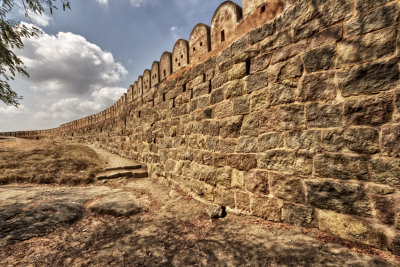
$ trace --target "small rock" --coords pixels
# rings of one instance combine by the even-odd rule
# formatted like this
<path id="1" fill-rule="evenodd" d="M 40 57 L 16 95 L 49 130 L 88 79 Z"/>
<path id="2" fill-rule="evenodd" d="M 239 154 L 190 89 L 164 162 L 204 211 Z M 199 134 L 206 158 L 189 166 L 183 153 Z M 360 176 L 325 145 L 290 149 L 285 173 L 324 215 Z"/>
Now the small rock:
<path id="1" fill-rule="evenodd" d="M 206 207 L 206 211 L 208 216 L 212 219 L 215 219 L 224 217 L 225 210 L 224 207 L 222 207 L 218 205 L 210 205 Z"/>
<path id="2" fill-rule="evenodd" d="M 180 199 L 181 197 L 181 196 L 178 192 L 174 190 L 170 190 L 169 195 L 170 198 L 173 199 Z"/>

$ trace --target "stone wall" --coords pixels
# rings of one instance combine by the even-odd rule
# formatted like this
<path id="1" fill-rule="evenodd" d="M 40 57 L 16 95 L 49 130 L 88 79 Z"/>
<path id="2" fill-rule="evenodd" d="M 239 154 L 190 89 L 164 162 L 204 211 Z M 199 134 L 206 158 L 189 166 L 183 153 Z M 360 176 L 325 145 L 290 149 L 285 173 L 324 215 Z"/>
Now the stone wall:
<path id="1" fill-rule="evenodd" d="M 171 67 L 171 54 L 167 53 L 161 58 L 159 66 L 161 81 L 139 95 L 135 89 L 133 98 L 91 117 L 91 121 L 79 120 L 63 125 L 57 129 L 41 132 L 41 136 L 58 137 L 64 140 L 94 143 L 113 152 L 146 163 L 151 176 L 171 184 L 176 185 L 200 198 L 226 207 L 228 211 L 254 215 L 268 220 L 318 228 L 349 240 L 400 253 L 400 103 L 399 70 L 400 41 L 399 28 L 399 1 L 381 0 L 289 0 L 279 1 L 245 1 L 246 11 L 235 27 L 235 33 L 225 40 L 218 50 L 214 48 L 200 59 L 177 72 L 163 76 L 163 70 Z"/>

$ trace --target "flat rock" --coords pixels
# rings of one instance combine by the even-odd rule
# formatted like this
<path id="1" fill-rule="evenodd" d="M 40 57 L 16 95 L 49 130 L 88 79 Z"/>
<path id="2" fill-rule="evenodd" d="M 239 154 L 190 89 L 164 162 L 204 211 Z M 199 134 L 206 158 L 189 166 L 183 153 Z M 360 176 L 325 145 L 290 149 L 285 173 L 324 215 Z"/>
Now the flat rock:
<path id="1" fill-rule="evenodd" d="M 103 198 L 96 200 L 87 207 L 92 211 L 101 214 L 106 214 L 116 216 L 130 216 L 138 213 L 142 211 L 147 209 L 147 206 L 150 202 L 147 197 L 138 198 L 131 193 L 127 192 L 121 192 L 116 194 L 107 196 Z"/>

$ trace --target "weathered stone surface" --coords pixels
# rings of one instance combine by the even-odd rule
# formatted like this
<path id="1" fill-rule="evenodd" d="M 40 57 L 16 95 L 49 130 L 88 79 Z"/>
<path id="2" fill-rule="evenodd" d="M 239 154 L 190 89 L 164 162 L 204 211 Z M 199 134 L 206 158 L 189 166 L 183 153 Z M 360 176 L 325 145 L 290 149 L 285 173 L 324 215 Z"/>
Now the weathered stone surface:
<path id="1" fill-rule="evenodd" d="M 264 109 L 268 107 L 269 105 L 269 95 L 268 88 L 266 88 L 253 92 L 251 95 L 250 103 L 251 109 L 251 111 L 256 111 Z"/>
<path id="2" fill-rule="evenodd" d="M 328 209 L 343 213 L 367 217 L 371 217 L 371 208 L 369 200 L 364 191 L 361 185 L 349 184 L 326 181 L 322 182 L 318 181 L 307 180 L 305 182 L 307 190 L 307 194 L 308 202 L 313 206 L 322 209 Z"/>
<path id="3" fill-rule="evenodd" d="M 248 113 L 250 110 L 250 99 L 248 95 L 243 95 L 245 96 L 238 97 L 233 100 L 233 115 L 237 115 L 244 114 Z"/>
<path id="4" fill-rule="evenodd" d="M 211 92 L 210 101 L 211 104 L 215 104 L 224 100 L 224 96 L 222 88 L 218 88 Z"/>
<path id="5" fill-rule="evenodd" d="M 222 138 L 226 138 L 230 137 L 234 138 L 239 136 L 240 131 L 242 123 L 243 117 L 244 116 L 234 116 L 236 117 L 231 117 L 220 122 L 220 135 Z"/>
<path id="6" fill-rule="evenodd" d="M 294 160 L 294 153 L 290 151 L 282 150 L 271 150 L 273 151 L 268 151 L 263 154 L 257 154 L 258 166 L 259 168 L 264 169 L 280 171 L 289 172 L 293 170 Z"/>
<path id="7" fill-rule="evenodd" d="M 275 51 L 271 59 L 271 64 L 274 64 L 279 62 L 284 61 L 297 55 L 303 52 L 304 52 L 307 47 L 307 41 L 306 43 L 305 39 L 294 44 L 291 44 L 280 49 Z"/>
<path id="8" fill-rule="evenodd" d="M 400 235 L 396 235 L 393 239 L 391 244 L 392 248 L 393 254 L 400 256 Z"/>
<path id="9" fill-rule="evenodd" d="M 313 217 L 313 210 L 311 207 L 296 205 L 288 203 L 284 203 L 282 209 L 282 219 L 284 222 L 300 226 L 307 227 L 311 227 L 311 225 Z"/>
<path id="10" fill-rule="evenodd" d="M 229 82 L 223 86 L 224 90 L 224 95 L 225 99 L 228 99 L 232 97 L 239 96 L 243 94 L 243 85 L 242 81 L 238 80 L 239 81 L 233 81 Z"/>
<path id="11" fill-rule="evenodd" d="M 272 36 L 270 36 L 266 38 L 260 43 L 260 47 L 261 51 L 270 51 L 283 46 L 287 45 L 291 42 L 291 38 L 289 30 L 285 30 L 285 31 L 278 32 L 278 33 Z"/>
<path id="12" fill-rule="evenodd" d="M 321 155 L 317 155 L 315 159 L 315 175 L 321 177 L 338 179 L 345 180 L 349 179 L 368 180 L 368 164 L 367 159 L 360 157 L 341 155 L 343 154 L 323 154 Z"/>
<path id="13" fill-rule="evenodd" d="M 264 171 L 255 170 L 251 170 L 245 174 L 245 186 L 246 190 L 251 191 L 249 192 L 267 195 L 269 194 L 268 181 L 268 172 Z"/>
<path id="14" fill-rule="evenodd" d="M 383 28 L 389 26 L 393 24 L 396 13 L 396 5 L 392 5 L 384 6 L 371 12 L 355 18 L 351 19 L 345 23 L 346 32 L 348 36 L 350 36 L 362 34 Z"/>
<path id="15" fill-rule="evenodd" d="M 261 55 L 252 59 L 251 58 L 250 67 L 250 73 L 252 74 L 265 70 L 269 65 L 270 60 L 271 56 L 270 54 L 265 54 Z"/>
<path id="16" fill-rule="evenodd" d="M 245 116 L 244 116 L 242 125 L 240 133 L 241 135 L 256 136 L 258 135 L 258 118 L 256 114 L 252 113 L 253 114 L 248 114 Z"/>
<path id="17" fill-rule="evenodd" d="M 382 128 L 382 153 L 385 155 L 395 157 L 400 157 L 400 125 L 389 125 L 389 126 Z"/>
<path id="18" fill-rule="evenodd" d="M 244 187 L 244 185 L 245 173 L 242 171 L 238 171 L 240 170 L 233 169 L 232 172 L 231 183 L 231 187 L 234 188 L 238 188 L 240 189 Z"/>
<path id="19" fill-rule="evenodd" d="M 343 35 L 342 26 L 343 25 L 338 25 L 325 29 L 320 32 L 315 34 L 311 37 L 310 38 L 310 48 L 313 48 L 332 43 L 337 41 L 341 39 Z"/>
<path id="20" fill-rule="evenodd" d="M 280 118 L 280 129 L 285 130 L 292 130 L 301 129 L 305 128 L 305 118 L 304 113 L 305 113 L 304 109 L 304 105 L 296 104 L 292 104 L 287 106 L 282 106 L 279 108 Z"/>
<path id="21" fill-rule="evenodd" d="M 396 159 L 375 158 L 371 160 L 370 166 L 371 170 L 371 181 L 377 183 L 389 185 L 394 186 L 400 186 L 400 160 Z"/>
<path id="22" fill-rule="evenodd" d="M 338 78 L 339 87 L 341 90 L 343 96 L 347 96 L 363 94 L 371 94 L 378 93 L 382 91 L 386 91 L 396 87 L 399 77 L 399 68 L 397 64 L 397 60 L 398 59 L 375 63 L 359 66 L 353 68 L 349 71 L 338 72 L 337 76 Z"/>
<path id="23" fill-rule="evenodd" d="M 285 137 L 286 141 L 286 144 L 288 148 L 296 149 L 300 149 L 317 150 L 319 149 L 321 141 L 321 135 L 320 131 L 316 131 L 312 130 L 311 131 L 291 132 L 287 133 Z"/>
<path id="24" fill-rule="evenodd" d="M 324 128 L 333 127 L 337 127 L 342 125 L 342 104 L 333 102 L 334 103 L 313 103 L 306 106 L 306 115 L 307 123 L 308 127 Z"/>
<path id="25" fill-rule="evenodd" d="M 296 84 L 287 83 L 283 83 L 281 84 L 275 84 L 270 86 L 269 88 L 270 104 L 272 105 L 276 105 L 292 103 L 295 101 L 295 93 L 297 86 Z"/>
<path id="26" fill-rule="evenodd" d="M 300 57 L 299 56 L 288 60 L 288 61 L 283 62 L 279 63 L 273 65 L 268 68 L 268 79 L 270 83 L 293 79 L 297 78 L 301 76 L 303 72 L 303 63 Z"/>
<path id="27" fill-rule="evenodd" d="M 310 175 L 312 174 L 313 166 L 313 155 L 312 153 L 304 152 L 299 152 L 296 154 L 295 163 L 295 173 L 299 175 Z"/>
<path id="28" fill-rule="evenodd" d="M 222 206 L 233 208 L 235 208 L 235 200 L 233 191 L 221 189 L 217 189 L 215 190 L 215 194 L 214 203 L 215 203 Z"/>
<path id="29" fill-rule="evenodd" d="M 271 189 L 272 194 L 273 194 L 279 198 L 289 201 L 299 203 L 305 203 L 305 193 L 303 184 L 302 179 L 295 177 L 285 175 L 281 175 L 270 173 L 269 178 Z"/>
<path id="30" fill-rule="evenodd" d="M 333 64 L 335 53 L 336 46 L 335 44 L 331 44 L 326 46 L 317 48 L 309 51 L 305 53 L 303 57 L 305 68 L 308 73 L 314 72 L 320 70 L 326 70 L 330 69 Z"/>
<path id="31" fill-rule="evenodd" d="M 211 219 L 215 219 L 222 218 L 224 215 L 224 210 L 221 206 L 217 205 L 208 205 L 206 208 L 206 212 L 209 218 Z"/>
<path id="32" fill-rule="evenodd" d="M 336 96 L 336 86 L 334 80 L 334 73 L 330 72 L 326 73 L 320 73 L 316 74 L 306 75 L 302 81 L 299 87 L 299 92 L 297 98 L 298 101 L 306 102 L 310 101 L 323 100 L 334 100 Z"/>
<path id="33" fill-rule="evenodd" d="M 239 170 L 249 170 L 257 167 L 257 159 L 255 155 L 253 154 L 236 154 L 228 156 L 227 160 L 227 164 L 230 166 Z"/>
<path id="34" fill-rule="evenodd" d="M 356 8 L 359 13 L 364 13 L 377 7 L 384 5 L 392 0 L 358 0 L 357 3 Z"/>
<path id="35" fill-rule="evenodd" d="M 382 223 L 391 225 L 395 223 L 395 214 L 394 210 L 395 206 L 395 201 L 393 197 L 387 196 L 375 195 L 370 196 L 373 206 L 376 213 L 376 216 Z"/>
<path id="36" fill-rule="evenodd" d="M 391 95 L 385 95 L 381 96 L 377 96 L 365 98 L 350 99 L 345 102 L 344 111 L 344 115 L 347 125 L 368 125 L 377 126 L 387 122 L 391 119 L 394 107 L 393 106 L 393 101 Z"/>
<path id="37" fill-rule="evenodd" d="M 248 193 L 240 192 L 235 192 L 236 205 L 236 209 L 243 210 L 241 211 L 249 212 L 250 210 L 250 197 Z"/>
<path id="38" fill-rule="evenodd" d="M 350 240 L 356 242 L 380 248 L 384 248 L 386 243 L 386 238 L 384 234 L 369 223 L 363 220 L 352 217 L 345 215 L 327 211 L 320 210 L 318 213 L 318 225 L 321 230 L 327 231 L 342 238 Z"/>
<path id="39" fill-rule="evenodd" d="M 259 114 L 259 132 L 260 134 L 268 132 L 272 132 L 277 130 L 279 129 L 280 117 L 280 113 L 278 108 L 271 108 L 264 111 Z"/>
<path id="40" fill-rule="evenodd" d="M 264 218 L 271 221 L 277 221 L 277 222 L 281 220 L 281 214 L 282 202 L 276 198 L 262 197 L 256 197 L 251 199 L 251 210 L 253 215 Z"/>
<path id="41" fill-rule="evenodd" d="M 250 93 L 257 90 L 264 88 L 268 86 L 268 81 L 267 74 L 264 72 L 260 72 L 248 76 L 246 80 L 246 89 L 247 93 Z"/>
<path id="42" fill-rule="evenodd" d="M 240 137 L 237 142 L 236 151 L 238 153 L 253 153 L 257 152 L 257 138 L 253 137 Z"/>
<path id="43" fill-rule="evenodd" d="M 138 198 L 131 193 L 125 192 L 120 192 L 94 201 L 87 207 L 92 211 L 101 214 L 107 214 L 115 216 L 130 216 L 137 213 L 147 209 L 147 205 L 151 202 L 146 197 Z"/>
<path id="44" fill-rule="evenodd" d="M 262 153 L 268 150 L 274 149 L 276 148 L 280 148 L 284 146 L 284 139 L 282 134 L 280 133 L 267 133 L 269 134 L 264 134 L 258 137 L 258 152 L 260 152 Z"/>
<path id="45" fill-rule="evenodd" d="M 237 64 L 236 64 L 229 70 L 228 75 L 228 79 L 230 80 L 234 80 L 243 78 L 247 73 L 246 62 L 241 63 Z"/>
<path id="46" fill-rule="evenodd" d="M 272 35 L 274 30 L 274 23 L 272 22 L 268 23 L 267 23 L 260 27 L 259 27 L 254 30 L 250 32 L 249 39 L 250 45 L 252 45 L 262 40 L 268 36 Z"/>
<path id="47" fill-rule="evenodd" d="M 225 166 L 226 167 L 217 168 L 214 173 L 213 171 L 212 174 L 213 176 L 214 174 L 215 184 L 218 186 L 229 188 L 231 184 L 232 170 L 230 167 Z"/>

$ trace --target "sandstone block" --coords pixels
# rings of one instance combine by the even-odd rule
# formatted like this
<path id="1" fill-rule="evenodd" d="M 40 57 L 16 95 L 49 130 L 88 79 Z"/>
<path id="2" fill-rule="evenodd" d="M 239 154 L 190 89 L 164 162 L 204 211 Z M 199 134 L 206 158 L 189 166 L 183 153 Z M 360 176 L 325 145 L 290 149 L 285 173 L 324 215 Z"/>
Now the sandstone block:
<path id="1" fill-rule="evenodd" d="M 400 157 L 400 125 L 391 125 L 386 127 L 382 128 L 382 151 L 384 155 L 395 157 Z"/>
<path id="2" fill-rule="evenodd" d="M 280 171 L 289 172 L 293 170 L 294 160 L 294 153 L 290 151 L 282 150 L 274 150 L 270 151 L 266 151 L 265 153 L 257 155 L 258 164 L 258 168 L 263 169 Z"/>
<path id="3" fill-rule="evenodd" d="M 369 245 L 380 248 L 385 248 L 386 244 L 386 238 L 384 234 L 379 230 L 374 227 L 369 223 L 363 220 L 342 214 L 326 211 L 320 210 L 318 213 L 318 226 L 321 230 L 326 231 L 345 239 L 364 244 Z"/>
<path id="4" fill-rule="evenodd" d="M 211 104 L 215 104 L 224 100 L 224 96 L 222 88 L 218 88 L 211 92 L 210 101 Z"/>
<path id="5" fill-rule="evenodd" d="M 400 235 L 396 235 L 393 239 L 391 245 L 393 254 L 400 256 Z"/>
<path id="6" fill-rule="evenodd" d="M 209 87 L 207 82 L 203 83 L 201 83 L 201 84 L 193 88 L 193 97 L 195 98 L 209 93 Z"/>
<path id="7" fill-rule="evenodd" d="M 237 64 L 236 64 L 229 70 L 228 75 L 229 80 L 233 80 L 240 79 L 247 75 L 247 71 L 246 62 L 241 63 Z"/>
<path id="8" fill-rule="evenodd" d="M 236 117 L 231 117 L 220 122 L 220 136 L 223 138 L 229 138 L 227 137 L 235 138 L 239 136 L 240 131 L 242 123 L 243 117 L 244 116 L 234 116 Z"/>
<path id="9" fill-rule="evenodd" d="M 202 134 L 207 135 L 214 136 L 218 136 L 219 134 L 219 123 L 218 121 L 210 120 L 204 120 L 202 124 Z"/>
<path id="10" fill-rule="evenodd" d="M 303 185 L 302 179 L 295 177 L 285 175 L 281 175 L 270 173 L 269 177 L 271 189 L 272 194 L 273 194 L 279 198 L 289 201 L 299 203 L 305 203 L 305 193 Z"/>
<path id="11" fill-rule="evenodd" d="M 233 100 L 233 115 L 237 115 L 244 114 L 248 113 L 250 110 L 250 99 L 248 95 L 243 95 L 245 96 L 238 97 Z"/>
<path id="12" fill-rule="evenodd" d="M 234 42 L 231 46 L 231 51 L 233 55 L 237 54 L 241 52 L 247 48 L 249 44 L 248 39 L 249 41 L 249 36 L 248 34 L 242 37 L 238 40 Z"/>
<path id="13" fill-rule="evenodd" d="M 250 96 L 251 97 L 250 100 L 251 111 L 256 111 L 267 108 L 269 105 L 269 95 L 268 90 L 267 88 L 257 91 L 253 92 Z"/>
<path id="14" fill-rule="evenodd" d="M 257 159 L 255 155 L 253 154 L 234 154 L 228 156 L 227 161 L 228 166 L 230 166 L 239 170 L 249 170 L 257 167 Z"/>
<path id="15" fill-rule="evenodd" d="M 304 227 L 311 227 L 313 215 L 313 208 L 305 206 L 296 205 L 287 203 L 284 203 L 282 209 L 282 219 L 284 222 Z"/>
<path id="16" fill-rule="evenodd" d="M 265 72 L 260 72 L 248 76 L 246 80 L 246 89 L 247 93 L 250 93 L 257 90 L 264 88 L 268 86 L 268 82 L 267 75 Z"/>
<path id="17" fill-rule="evenodd" d="M 386 91 L 396 87 L 399 79 L 399 68 L 397 64 L 397 60 L 389 60 L 383 62 L 373 63 L 365 65 L 359 66 L 353 68 L 349 71 L 338 72 L 337 76 L 338 78 L 339 87 L 341 90 L 343 96 L 347 96 L 363 94 L 371 94 L 378 93 L 382 91 Z"/>
<path id="18" fill-rule="evenodd" d="M 329 102 L 331 103 L 312 103 L 306 106 L 306 115 L 307 123 L 308 127 L 324 128 L 333 127 L 337 127 L 342 125 L 342 103 Z"/>
<path id="19" fill-rule="evenodd" d="M 365 98 L 350 99 L 345 102 L 344 111 L 344 115 L 347 125 L 368 125 L 377 126 L 387 122 L 391 120 L 392 115 L 394 107 L 393 106 L 392 95 L 384 95 L 382 96 L 377 96 Z"/>
<path id="20" fill-rule="evenodd" d="M 243 94 L 243 85 L 242 81 L 238 80 L 239 81 L 231 81 L 224 85 L 224 95 L 225 99 L 228 99 L 232 97 L 239 96 Z"/>
<path id="21" fill-rule="evenodd" d="M 240 210 L 248 211 L 249 213 L 250 209 L 250 197 L 248 193 L 241 192 L 237 192 L 235 193 L 236 201 L 236 208 Z"/>
<path id="22" fill-rule="evenodd" d="M 206 184 L 206 183 L 196 180 L 192 179 L 190 180 L 189 180 L 187 184 L 191 191 L 198 195 L 198 196 L 210 201 L 213 201 L 214 199 L 214 186 Z"/>
<path id="23" fill-rule="evenodd" d="M 276 105 L 292 103 L 295 101 L 295 93 L 297 86 L 296 84 L 286 83 L 282 83 L 284 84 L 275 84 L 270 86 L 269 88 L 270 104 L 272 105 Z"/>
<path id="24" fill-rule="evenodd" d="M 304 129 L 305 127 L 304 105 L 294 104 L 286 106 L 282 106 L 279 108 L 280 118 L 280 129 L 285 130 L 287 130 Z"/>
<path id="25" fill-rule="evenodd" d="M 277 222 L 281 221 L 281 214 L 282 202 L 276 198 L 263 197 L 259 196 L 261 197 L 256 197 L 251 199 L 251 210 L 253 215 L 272 221 L 276 221 Z"/>
<path id="26" fill-rule="evenodd" d="M 320 155 L 317 155 L 315 159 L 315 175 L 321 177 L 338 179 L 345 180 L 349 179 L 368 180 L 368 163 L 366 159 L 361 157 L 343 155 L 341 154 L 324 154 Z"/>
<path id="27" fill-rule="evenodd" d="M 240 135 L 255 136 L 259 135 L 258 134 L 258 116 L 254 113 L 250 114 L 246 114 L 248 115 L 244 116 L 242 125 L 240 133 Z"/>
<path id="28" fill-rule="evenodd" d="M 392 225 L 395 223 L 395 210 L 394 212 L 395 205 L 395 201 L 392 197 L 388 196 L 376 195 L 372 195 L 371 197 L 374 209 L 376 213 L 376 216 L 382 223 Z"/>
<path id="29" fill-rule="evenodd" d="M 208 205 L 206 208 L 206 212 L 210 219 L 215 219 L 222 218 L 224 214 L 224 210 L 221 206 L 217 205 Z"/>
<path id="30" fill-rule="evenodd" d="M 322 209 L 328 209 L 343 213 L 367 217 L 371 217 L 371 208 L 369 200 L 364 191 L 361 185 L 349 184 L 326 181 L 322 182 L 319 181 L 305 180 L 308 196 L 308 202 L 313 206 Z"/>
<path id="31" fill-rule="evenodd" d="M 258 137 L 258 152 L 262 153 L 268 150 L 274 149 L 276 148 L 280 148 L 284 146 L 284 139 L 282 134 L 280 133 L 267 133 L 269 134 L 264 134 Z"/>
<path id="32" fill-rule="evenodd" d="M 305 39 L 294 44 L 289 45 L 281 48 L 281 49 L 275 51 L 271 59 L 271 64 L 274 64 L 279 62 L 284 61 L 297 55 L 305 51 L 307 47 L 307 42 Z"/>
<path id="33" fill-rule="evenodd" d="M 310 131 L 294 132 L 290 132 L 286 134 L 285 139 L 286 137 L 286 144 L 288 148 L 297 149 L 318 150 L 320 147 L 321 139 L 321 135 L 320 131 L 316 131 L 312 130 Z"/>
<path id="34" fill-rule="evenodd" d="M 320 46 L 329 44 L 337 41 L 341 39 L 343 35 L 342 26 L 340 25 L 336 25 L 321 31 L 321 32 L 315 34 L 311 37 L 310 38 L 310 47 L 313 48 Z"/>
<path id="35" fill-rule="evenodd" d="M 303 57 L 305 68 L 308 73 L 314 72 L 320 70 L 326 70 L 330 69 L 333 64 L 335 53 L 336 46 L 335 44 L 332 44 L 325 46 L 314 49 L 309 51 L 305 53 Z"/>
<path id="36" fill-rule="evenodd" d="M 243 137 L 243 136 L 239 138 L 237 142 L 236 151 L 238 153 L 253 153 L 257 152 L 257 138 L 253 137 Z"/>
<path id="37" fill-rule="evenodd" d="M 269 194 L 268 181 L 268 172 L 264 171 L 255 170 L 251 170 L 245 174 L 245 186 L 246 190 L 250 191 L 250 192 L 259 194 L 268 195 Z"/>
<path id="38" fill-rule="evenodd" d="M 214 89 L 218 88 L 222 86 L 229 81 L 228 73 L 226 72 L 222 74 L 221 74 L 216 77 L 212 79 L 212 89 Z"/>
<path id="39" fill-rule="evenodd" d="M 259 114 L 259 134 L 263 133 L 276 131 L 279 129 L 280 117 L 279 109 L 277 108 L 271 108 L 264 111 Z"/>
<path id="40" fill-rule="evenodd" d="M 270 58 L 271 60 L 271 55 L 269 54 L 263 54 L 265 55 L 261 55 L 252 59 L 251 58 L 250 67 L 250 72 L 251 74 L 259 72 L 264 70 L 269 66 Z"/>
<path id="41" fill-rule="evenodd" d="M 361 16 L 351 19 L 345 23 L 346 32 L 348 36 L 350 36 L 362 34 L 383 28 L 387 27 L 393 24 L 396 13 L 396 5 L 392 5 L 384 6 L 373 11 L 369 13 L 361 15 Z"/>
<path id="42" fill-rule="evenodd" d="M 232 169 L 230 167 L 224 166 L 226 167 L 218 168 L 216 169 L 214 173 L 215 177 L 215 181 L 217 186 L 220 186 L 226 188 L 230 188 L 231 182 L 232 173 Z"/>
<path id="43" fill-rule="evenodd" d="M 220 152 L 225 153 L 233 153 L 235 152 L 236 144 L 236 139 L 230 138 L 226 138 L 228 139 L 220 139 L 220 143 L 219 148 Z"/>
<path id="44" fill-rule="evenodd" d="M 273 65 L 268 68 L 268 79 L 270 83 L 293 79 L 297 78 L 302 76 L 303 70 L 303 63 L 300 57 L 300 56 L 289 59 L 289 60 L 282 62 Z"/>
<path id="45" fill-rule="evenodd" d="M 244 187 L 244 182 L 245 176 L 243 171 L 238 171 L 240 170 L 233 169 L 232 172 L 231 183 L 231 187 L 234 188 L 238 188 L 240 189 Z"/>
<path id="46" fill-rule="evenodd" d="M 374 8 L 384 5 L 392 0 L 358 0 L 357 3 L 356 8 L 359 13 L 364 13 Z"/>
<path id="47" fill-rule="evenodd" d="M 322 73 L 306 75 L 302 81 L 299 87 L 299 92 L 297 98 L 298 101 L 306 102 L 310 101 L 325 100 L 334 100 L 336 97 L 336 86 L 334 80 L 334 75 L 333 71 L 328 73 Z"/>
<path id="48" fill-rule="evenodd" d="M 219 205 L 232 208 L 232 209 L 235 208 L 235 200 L 233 191 L 221 189 L 217 188 L 215 191 L 215 196 L 214 203 L 215 203 Z"/>
<path id="49" fill-rule="evenodd" d="M 313 155 L 312 153 L 304 152 L 299 152 L 296 154 L 295 163 L 295 173 L 299 175 L 310 175 L 312 174 L 313 166 Z"/>
<path id="50" fill-rule="evenodd" d="M 249 39 L 250 45 L 252 45 L 264 39 L 268 36 L 272 35 L 274 31 L 274 24 L 272 20 L 271 22 L 267 23 L 262 26 L 257 28 L 254 30 L 250 32 Z"/>
<path id="51" fill-rule="evenodd" d="M 371 160 L 370 166 L 371 170 L 371 181 L 377 183 L 389 185 L 394 186 L 400 186 L 400 160 L 394 159 L 375 158 Z"/>
<path id="52" fill-rule="evenodd" d="M 285 31 L 278 32 L 278 33 L 272 36 L 270 36 L 266 38 L 260 43 L 260 47 L 261 51 L 271 51 L 279 47 L 285 46 L 289 44 L 290 44 L 291 40 L 290 32 L 289 30 L 285 30 Z"/>
<path id="53" fill-rule="evenodd" d="M 232 105 L 230 101 L 224 101 L 217 103 L 214 107 L 214 118 L 218 118 L 219 119 L 231 116 L 233 112 Z"/>

